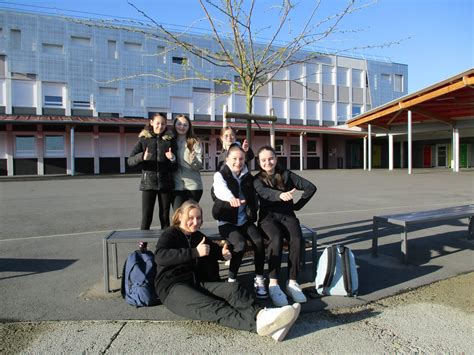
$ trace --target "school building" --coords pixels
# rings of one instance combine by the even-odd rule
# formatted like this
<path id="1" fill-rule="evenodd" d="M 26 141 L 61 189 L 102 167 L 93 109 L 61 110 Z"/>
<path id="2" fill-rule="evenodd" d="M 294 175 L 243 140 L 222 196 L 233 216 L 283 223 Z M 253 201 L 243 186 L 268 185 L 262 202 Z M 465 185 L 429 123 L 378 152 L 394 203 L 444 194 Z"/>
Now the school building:
<path id="1" fill-rule="evenodd" d="M 153 37 L 125 28 L 105 28 L 99 24 L 88 25 L 77 19 L 31 12 L 4 10 L 0 12 L 0 175 L 89 174 L 124 173 L 133 171 L 126 165 L 126 159 L 149 115 L 155 112 L 165 113 L 170 122 L 176 114 L 187 114 L 204 145 L 204 170 L 214 170 L 220 148 L 219 131 L 223 124 L 223 107 L 232 112 L 245 112 L 245 97 L 231 87 L 238 83 L 238 77 L 224 68 L 219 68 Z M 273 114 L 278 117 L 275 128 L 275 143 L 280 162 L 293 169 L 363 168 L 366 130 L 344 124 L 348 119 L 370 112 L 377 107 L 407 95 L 408 79 L 408 66 L 379 58 L 370 59 L 360 56 L 342 56 L 323 51 L 320 56 L 309 63 L 294 65 L 278 73 L 273 80 L 260 91 L 254 100 L 253 113 L 263 115 Z M 219 84 L 211 80 L 187 80 L 171 83 L 156 73 L 171 74 L 175 79 L 185 78 L 189 63 L 205 72 L 209 78 L 230 80 L 232 85 Z M 269 143 L 270 125 L 265 123 L 252 125 L 252 146 L 256 151 L 259 146 Z M 207 36 L 196 34 L 187 39 L 203 46 L 212 46 L 212 41 Z M 230 120 L 229 124 L 239 129 L 238 139 L 245 137 L 245 122 Z"/>

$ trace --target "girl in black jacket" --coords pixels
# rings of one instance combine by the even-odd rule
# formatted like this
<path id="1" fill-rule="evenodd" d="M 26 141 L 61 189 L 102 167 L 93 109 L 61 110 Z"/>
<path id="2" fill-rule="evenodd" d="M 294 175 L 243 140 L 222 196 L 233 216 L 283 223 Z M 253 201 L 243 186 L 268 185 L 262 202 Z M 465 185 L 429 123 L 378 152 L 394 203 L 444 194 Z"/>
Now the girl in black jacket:
<path id="1" fill-rule="evenodd" d="M 201 208 L 197 202 L 188 199 L 175 211 L 172 221 L 172 227 L 165 230 L 158 240 L 156 245 L 155 258 L 157 265 L 157 273 L 155 281 L 155 288 L 160 299 L 167 308 L 174 313 L 187 319 L 211 321 L 232 328 L 256 332 L 260 335 L 269 335 L 279 342 L 283 339 L 298 316 L 300 309 L 300 304 L 272 309 L 264 309 L 256 303 L 254 297 L 244 288 L 237 283 L 220 282 L 219 275 L 218 259 L 231 259 L 231 254 L 226 245 L 222 248 L 208 239 L 199 230 L 203 220 Z"/>
<path id="2" fill-rule="evenodd" d="M 245 152 L 241 146 L 234 143 L 229 148 L 225 163 L 218 172 L 214 174 L 212 193 L 214 203 L 212 211 L 213 216 L 218 222 L 219 233 L 230 245 L 232 253 L 229 269 L 229 282 L 235 282 L 245 250 L 247 239 L 251 242 L 254 252 L 255 271 L 256 275 L 254 285 L 257 298 L 267 298 L 268 294 L 265 285 L 263 275 L 265 259 L 265 253 L 262 235 L 254 223 L 257 218 L 257 207 L 252 175 L 249 172 L 244 160 Z"/>
<path id="3" fill-rule="evenodd" d="M 176 142 L 172 135 L 166 132 L 166 118 L 157 112 L 149 121 L 139 135 L 139 139 L 131 152 L 127 162 L 129 166 L 142 165 L 142 173 L 140 187 L 142 194 L 142 213 L 141 230 L 149 230 L 152 222 L 155 202 L 158 198 L 159 210 L 159 216 L 162 230 L 170 225 L 170 208 L 173 197 L 173 185 L 172 172 L 176 167 Z"/>
<path id="4" fill-rule="evenodd" d="M 278 284 L 278 280 L 282 257 L 282 241 L 284 237 L 288 238 L 290 247 L 288 264 L 289 270 L 289 280 L 286 286 L 287 294 L 291 296 L 294 302 L 301 303 L 306 302 L 306 298 L 297 282 L 300 260 L 300 253 L 302 241 L 302 234 L 300 224 L 294 212 L 301 209 L 310 199 L 316 191 L 316 186 L 307 180 L 288 170 L 282 168 L 277 165 L 277 159 L 274 149 L 270 146 L 262 146 L 257 154 L 261 171 L 255 177 L 254 186 L 260 201 L 259 220 L 259 226 L 271 241 L 267 249 L 267 254 L 269 274 L 269 291 L 270 297 L 276 306 L 282 306 L 288 304 L 287 298 Z M 303 194 L 297 202 L 292 201 L 295 190 L 302 190 Z"/>

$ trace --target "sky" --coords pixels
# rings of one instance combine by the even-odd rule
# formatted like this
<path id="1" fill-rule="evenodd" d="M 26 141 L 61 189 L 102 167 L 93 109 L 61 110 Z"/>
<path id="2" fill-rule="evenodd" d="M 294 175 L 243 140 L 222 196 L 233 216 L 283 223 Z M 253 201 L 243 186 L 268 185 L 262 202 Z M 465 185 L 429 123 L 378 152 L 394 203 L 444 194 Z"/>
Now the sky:
<path id="1" fill-rule="evenodd" d="M 318 42 L 317 47 L 341 53 L 356 52 L 368 58 L 383 59 L 408 65 L 408 93 L 414 92 L 470 69 L 474 67 L 474 0 L 356 0 L 356 5 L 364 8 L 344 17 L 339 26 L 346 33 Z M 122 18 L 145 19 L 142 15 L 127 2 L 130 1 L 156 21 L 176 30 L 192 27 L 194 32 L 206 33 L 208 27 L 198 0 L 22 0 L 0 1 L 0 9 L 19 9 L 27 11 L 77 16 L 88 18 Z M 275 26 L 278 15 L 275 5 L 280 0 L 257 0 L 252 23 L 256 29 L 260 29 L 259 36 L 264 42 L 269 36 L 269 27 Z M 296 33 L 311 12 L 316 1 L 304 0 L 292 0 L 296 5 L 289 27 L 284 29 L 281 41 L 288 40 L 292 34 Z M 346 0 L 321 0 L 321 4 L 316 13 L 316 19 L 320 20 L 341 10 L 347 2 Z M 394 43 L 389 46 L 383 44 Z"/>

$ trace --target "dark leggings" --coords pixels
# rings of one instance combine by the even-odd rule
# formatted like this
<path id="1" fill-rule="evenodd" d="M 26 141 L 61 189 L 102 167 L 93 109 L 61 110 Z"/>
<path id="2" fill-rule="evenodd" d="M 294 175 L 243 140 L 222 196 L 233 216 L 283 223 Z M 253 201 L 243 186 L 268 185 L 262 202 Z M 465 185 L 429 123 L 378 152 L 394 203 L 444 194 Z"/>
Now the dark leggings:
<path id="1" fill-rule="evenodd" d="M 299 220 L 295 217 L 278 214 L 270 214 L 260 221 L 259 225 L 262 230 L 270 240 L 270 243 L 267 248 L 267 254 L 269 278 L 278 279 L 280 272 L 282 257 L 283 238 L 287 238 L 289 241 L 289 256 L 288 260 L 289 278 L 293 280 L 297 280 L 299 270 L 302 234 Z"/>
<path id="2" fill-rule="evenodd" d="M 262 236 L 258 228 L 252 223 L 248 222 L 241 226 L 228 223 L 219 226 L 219 232 L 221 236 L 227 240 L 230 249 L 232 253 L 232 257 L 230 261 L 229 272 L 229 277 L 235 279 L 237 276 L 245 250 L 246 244 L 246 240 L 250 241 L 253 247 L 254 255 L 255 271 L 257 275 L 263 275 L 265 258 L 265 250 Z"/>
<path id="3" fill-rule="evenodd" d="M 256 315 L 262 308 L 255 301 L 252 295 L 244 288 L 240 286 L 238 282 L 233 283 L 223 282 L 204 282 L 199 286 L 183 283 L 177 283 L 171 286 L 168 294 L 163 303 L 170 311 L 187 319 L 200 320 L 214 322 L 224 326 L 236 329 L 256 332 Z"/>
<path id="4" fill-rule="evenodd" d="M 181 206 L 185 201 L 189 200 L 193 200 L 197 202 L 199 202 L 203 194 L 203 190 L 175 190 L 174 192 L 173 205 L 173 210 L 175 210 Z"/>
<path id="5" fill-rule="evenodd" d="M 149 230 L 153 219 L 153 215 L 155 203 L 156 199 L 158 199 L 159 209 L 159 217 L 162 230 L 170 226 L 170 211 L 172 199 L 172 192 L 166 192 L 158 190 L 143 190 L 142 193 L 142 213 L 141 230 Z"/>

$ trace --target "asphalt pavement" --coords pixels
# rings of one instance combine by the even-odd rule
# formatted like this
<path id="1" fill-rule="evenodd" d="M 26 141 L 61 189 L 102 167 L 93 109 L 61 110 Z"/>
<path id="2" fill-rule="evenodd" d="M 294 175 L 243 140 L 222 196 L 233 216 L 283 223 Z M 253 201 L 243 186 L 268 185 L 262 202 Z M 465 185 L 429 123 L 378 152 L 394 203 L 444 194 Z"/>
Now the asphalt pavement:
<path id="1" fill-rule="evenodd" d="M 107 294 L 103 291 L 102 240 L 108 231 L 119 229 L 137 229 L 140 221 L 140 197 L 138 176 L 0 179 L 0 297 L 0 318 L 3 324 L 11 327 L 16 322 L 30 322 L 32 339 L 25 351 L 78 352 L 148 352 L 239 352 L 226 347 L 228 343 L 239 344 L 241 352 L 267 352 L 251 344 L 267 344 L 260 337 L 200 322 L 187 322 L 167 311 L 163 306 L 135 309 L 124 302 L 117 291 Z M 372 216 L 376 215 L 426 210 L 474 203 L 474 170 L 464 170 L 457 174 L 447 170 L 416 170 L 410 177 L 405 170 L 387 171 L 336 170 L 306 171 L 299 173 L 314 182 L 318 189 L 316 195 L 298 215 L 301 222 L 317 230 L 319 255 L 327 244 L 343 243 L 353 249 L 357 260 L 360 285 L 359 297 L 316 297 L 311 278 L 310 249 L 308 249 L 306 270 L 300 280 L 309 298 L 290 338 L 277 352 L 308 352 L 306 339 L 321 342 L 320 336 L 333 328 L 340 329 L 340 336 L 353 340 L 354 346 L 365 344 L 361 349 L 370 349 L 370 334 L 350 328 L 356 324 L 335 319 L 316 321 L 321 311 L 372 304 L 385 297 L 474 270 L 473 241 L 467 239 L 467 220 L 461 220 L 435 225 L 416 227 L 409 235 L 410 262 L 407 266 L 401 263 L 399 229 L 383 229 L 379 241 L 379 258 L 371 257 Z M 210 214 L 211 203 L 210 192 L 212 173 L 203 173 L 205 190 L 201 203 L 204 210 L 205 227 L 216 225 Z M 241 281 L 248 285 L 252 277 L 252 266 L 249 258 L 242 269 Z M 131 244 L 119 246 L 120 263 L 136 246 Z M 159 341 L 160 347 L 144 347 L 154 336 L 163 337 L 167 342 Z M 196 336 L 199 340 L 191 350 L 182 345 Z M 379 347 L 373 342 L 373 352 L 385 352 L 394 348 Z M 378 315 L 368 312 L 367 319 L 377 319 Z M 444 352 L 444 347 L 427 347 L 432 350 Z M 339 352 L 340 348 L 333 347 L 326 353 Z M 113 281 L 114 290 L 118 289 L 119 281 Z M 156 217 L 152 228 L 159 228 Z M 356 346 L 346 352 L 358 352 Z M 46 343 L 33 343 L 43 338 Z M 57 343 L 46 339 L 60 339 Z M 420 313 L 418 318 L 429 317 Z M 222 276 L 227 270 L 222 266 Z"/>

